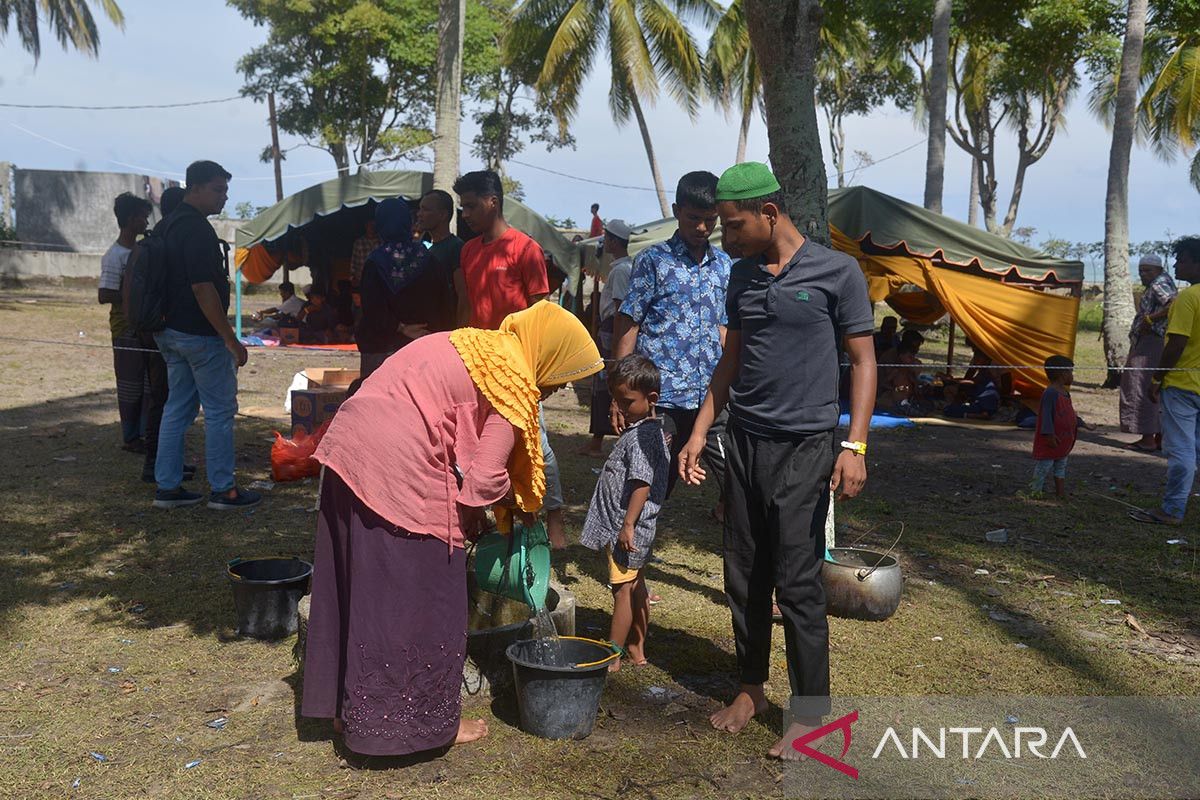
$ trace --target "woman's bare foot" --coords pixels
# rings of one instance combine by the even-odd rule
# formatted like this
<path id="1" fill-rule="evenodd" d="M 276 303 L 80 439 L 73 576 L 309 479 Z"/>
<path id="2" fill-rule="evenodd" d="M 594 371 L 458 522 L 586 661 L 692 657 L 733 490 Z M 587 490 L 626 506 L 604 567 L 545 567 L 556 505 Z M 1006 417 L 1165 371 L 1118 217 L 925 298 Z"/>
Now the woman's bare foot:
<path id="1" fill-rule="evenodd" d="M 799 761 L 805 757 L 791 745 L 798 738 L 814 730 L 814 726 L 807 726 L 795 721 L 789 727 L 781 739 L 767 751 L 769 757 L 787 761 Z"/>
<path id="2" fill-rule="evenodd" d="M 454 744 L 462 744 L 475 741 L 483 738 L 488 735 L 488 727 L 487 722 L 483 719 L 461 719 L 458 732 Z"/>
<path id="3" fill-rule="evenodd" d="M 552 549 L 557 550 L 561 550 L 567 548 L 567 543 L 565 533 L 565 523 L 562 509 L 555 509 L 547 512 L 546 521 L 547 533 Z"/>
<path id="4" fill-rule="evenodd" d="M 340 735 L 344 733 L 344 725 L 343 721 L 339 718 L 334 717 L 332 721 L 333 726 L 335 733 Z"/>
<path id="5" fill-rule="evenodd" d="M 762 686 L 743 685 L 741 690 L 729 705 L 710 716 L 710 722 L 715 729 L 735 734 L 741 731 L 748 723 L 752 717 L 765 711 L 768 706 Z"/>

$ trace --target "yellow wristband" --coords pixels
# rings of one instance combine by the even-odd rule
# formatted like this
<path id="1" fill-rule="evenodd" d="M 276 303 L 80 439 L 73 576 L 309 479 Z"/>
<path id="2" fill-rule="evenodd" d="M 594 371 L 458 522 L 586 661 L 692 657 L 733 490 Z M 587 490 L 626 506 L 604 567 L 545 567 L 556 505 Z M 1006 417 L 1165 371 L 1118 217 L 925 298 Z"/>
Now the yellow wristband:
<path id="1" fill-rule="evenodd" d="M 867 451 L 867 445 L 865 442 L 857 441 L 843 441 L 840 446 L 844 449 L 849 450 L 861 456 L 865 456 Z"/>

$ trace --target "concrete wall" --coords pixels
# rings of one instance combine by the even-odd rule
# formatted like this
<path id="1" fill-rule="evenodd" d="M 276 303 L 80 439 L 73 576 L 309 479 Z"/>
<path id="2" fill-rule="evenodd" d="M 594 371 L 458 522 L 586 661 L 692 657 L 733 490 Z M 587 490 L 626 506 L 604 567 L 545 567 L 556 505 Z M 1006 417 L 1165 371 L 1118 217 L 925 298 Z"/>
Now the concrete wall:
<path id="1" fill-rule="evenodd" d="M 79 253 L 103 253 L 116 238 L 118 231 L 112 208 L 114 198 L 124 191 L 140 197 L 148 196 L 145 176 L 120 173 L 57 171 L 16 169 L 14 199 L 17 239 L 41 250 L 62 250 Z"/>
<path id="2" fill-rule="evenodd" d="M 0 281 L 11 282 L 46 280 L 58 282 L 64 279 L 88 279 L 98 281 L 100 270 L 100 254 L 77 253 L 57 251 L 42 251 L 0 247 Z M 299 287 L 311 281 L 307 267 L 291 271 L 291 280 Z M 282 281 L 283 271 L 279 270 L 267 283 L 276 284 Z"/>

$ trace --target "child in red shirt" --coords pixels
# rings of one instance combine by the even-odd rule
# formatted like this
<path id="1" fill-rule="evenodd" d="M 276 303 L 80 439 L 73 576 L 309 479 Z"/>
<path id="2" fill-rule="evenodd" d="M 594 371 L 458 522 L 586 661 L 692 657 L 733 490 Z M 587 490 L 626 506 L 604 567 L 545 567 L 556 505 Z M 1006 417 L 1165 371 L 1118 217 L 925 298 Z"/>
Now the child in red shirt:
<path id="1" fill-rule="evenodd" d="M 1048 358 L 1044 365 L 1050 383 L 1041 397 L 1033 446 L 1033 456 L 1035 463 L 1031 492 L 1036 495 L 1042 494 L 1047 476 L 1053 471 L 1056 495 L 1061 499 L 1066 497 L 1065 479 L 1068 456 L 1075 444 L 1077 427 L 1081 424 L 1074 409 L 1069 392 L 1073 379 L 1073 361 L 1067 357 L 1055 355 Z"/>

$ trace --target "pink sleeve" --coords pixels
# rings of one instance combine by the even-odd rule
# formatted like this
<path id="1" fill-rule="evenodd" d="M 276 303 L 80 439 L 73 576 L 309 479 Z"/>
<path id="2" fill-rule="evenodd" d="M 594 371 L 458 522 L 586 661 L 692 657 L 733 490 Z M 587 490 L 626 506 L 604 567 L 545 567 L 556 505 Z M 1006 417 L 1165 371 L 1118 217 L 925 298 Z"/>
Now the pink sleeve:
<path id="1" fill-rule="evenodd" d="M 464 506 L 477 508 L 491 505 L 501 499 L 509 492 L 510 484 L 507 467 L 516 440 L 514 426 L 493 410 L 486 419 L 472 460 L 463 477 L 463 485 L 458 497 L 458 503 Z"/>
<path id="2" fill-rule="evenodd" d="M 549 294 L 548 272 L 546 262 L 541 249 L 533 240 L 529 240 L 520 255 L 520 269 L 525 286 L 526 296 Z"/>

